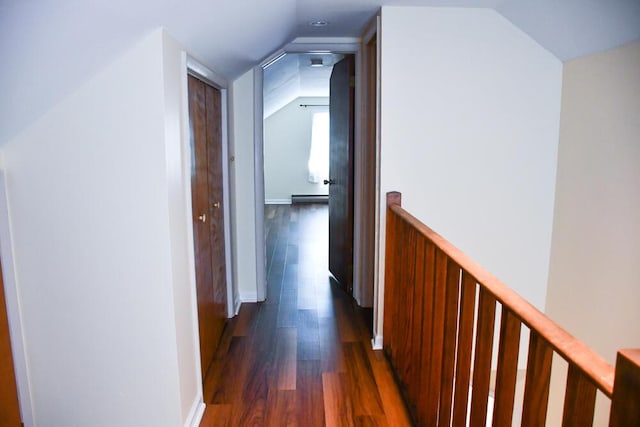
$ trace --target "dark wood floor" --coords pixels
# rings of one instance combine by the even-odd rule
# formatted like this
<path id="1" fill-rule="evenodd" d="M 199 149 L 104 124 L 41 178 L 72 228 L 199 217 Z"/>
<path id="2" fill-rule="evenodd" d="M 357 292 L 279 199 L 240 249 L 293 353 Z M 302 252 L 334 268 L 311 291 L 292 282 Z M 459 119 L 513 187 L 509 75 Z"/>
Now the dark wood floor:
<path id="1" fill-rule="evenodd" d="M 363 313 L 339 287 L 330 281 L 327 269 L 327 205 L 304 205 L 282 206 L 270 205 L 265 208 L 268 276 L 267 301 L 257 304 L 243 304 L 238 316 L 228 322 L 215 359 L 205 380 L 204 397 L 207 406 L 201 426 L 404 426 L 410 423 L 388 363 L 381 352 L 371 350 L 370 335 Z"/>

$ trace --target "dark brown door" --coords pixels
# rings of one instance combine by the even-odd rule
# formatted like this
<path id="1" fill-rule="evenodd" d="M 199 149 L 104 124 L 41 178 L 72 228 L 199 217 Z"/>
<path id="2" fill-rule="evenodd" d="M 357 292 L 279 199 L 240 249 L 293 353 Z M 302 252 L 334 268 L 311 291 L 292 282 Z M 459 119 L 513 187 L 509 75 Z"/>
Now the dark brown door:
<path id="1" fill-rule="evenodd" d="M 221 96 L 220 91 L 189 75 L 189 108 L 192 161 L 191 179 L 196 281 L 198 317 L 202 374 L 204 378 L 212 360 L 224 327 L 226 316 L 226 285 L 224 235 L 222 201 L 222 145 L 221 122 Z"/>
<path id="2" fill-rule="evenodd" d="M 21 425 L 21 421 L 16 383 L 7 316 L 1 267 L 0 268 L 0 426 L 12 427 Z"/>
<path id="3" fill-rule="evenodd" d="M 355 70 L 353 55 L 349 55 L 334 65 L 330 80 L 330 149 L 329 212 L 329 270 L 347 292 L 352 295 L 353 243 L 353 174 L 354 130 Z"/>

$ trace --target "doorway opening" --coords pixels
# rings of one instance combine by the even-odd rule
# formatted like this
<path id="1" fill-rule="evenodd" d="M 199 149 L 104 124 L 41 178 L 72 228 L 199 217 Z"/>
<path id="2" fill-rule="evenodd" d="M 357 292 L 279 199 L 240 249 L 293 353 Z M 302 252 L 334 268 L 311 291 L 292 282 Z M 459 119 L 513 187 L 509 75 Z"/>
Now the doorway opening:
<path id="1" fill-rule="evenodd" d="M 316 263 L 316 267 L 348 294 L 353 296 L 353 173 L 355 89 L 355 62 L 353 54 L 314 53 L 287 54 L 264 71 L 264 150 L 265 224 L 270 224 L 269 217 L 274 211 L 270 207 L 280 204 L 319 202 L 328 203 L 328 212 L 321 227 L 327 232 L 328 245 L 323 254 L 306 254 L 310 258 L 303 261 L 305 265 Z M 267 300 L 269 296 L 269 286 L 273 254 L 272 242 L 267 237 Z M 299 209 L 291 209 L 291 214 L 296 217 Z M 306 286 L 301 280 L 299 287 Z"/>
<path id="2" fill-rule="evenodd" d="M 262 164 L 257 164 L 256 176 L 265 180 L 257 186 L 264 188 L 263 200 L 257 199 L 256 203 L 271 205 L 313 201 L 332 204 L 331 190 L 342 194 L 343 200 L 349 200 L 340 207 L 343 214 L 343 231 L 332 231 L 334 243 L 330 245 L 329 254 L 340 254 L 334 258 L 347 262 L 340 268 L 334 265 L 325 267 L 337 278 L 342 288 L 351 295 L 359 306 L 367 308 L 367 324 L 372 331 L 374 290 L 374 266 L 375 215 L 362 219 L 361 210 L 371 210 L 375 205 L 375 145 L 368 150 L 363 150 L 363 126 L 362 85 L 359 81 L 362 70 L 361 44 L 355 43 L 349 46 L 312 46 L 287 46 L 286 50 L 273 55 L 271 61 L 265 61 L 260 74 L 261 82 L 257 87 L 256 97 L 264 100 L 262 130 L 257 132 L 264 136 L 264 146 L 255 148 L 263 157 Z M 345 80 L 347 91 L 351 90 L 351 105 L 346 108 L 345 128 L 347 153 L 344 160 L 352 163 L 350 168 L 342 165 L 343 173 L 334 176 L 336 169 L 326 177 L 326 167 L 314 168 L 314 158 L 311 154 L 314 115 L 318 117 L 330 109 L 329 95 L 330 77 L 334 63 L 347 62 L 344 58 L 349 58 L 350 75 Z M 302 128 L 302 140 L 295 149 L 286 146 L 289 132 L 294 133 L 292 127 Z M 291 169 L 296 159 L 296 179 L 300 187 L 291 189 L 294 178 L 285 178 L 287 168 Z M 322 84 L 325 91 L 304 92 L 304 86 L 309 79 L 313 81 L 316 89 Z M 312 71 L 324 71 L 324 82 L 320 79 L 313 80 Z M 361 164 L 368 160 L 373 173 L 365 174 Z M 363 152 L 374 153 L 374 162 L 361 156 Z M 264 297 L 269 298 L 266 287 L 268 283 L 265 264 Z M 344 181 L 350 181 L 350 189 L 340 184 Z M 274 156 L 280 156 L 280 162 L 271 163 Z M 363 194 L 372 199 L 363 204 Z M 363 242 L 371 246 L 369 250 L 364 247 Z M 345 223 L 350 225 L 348 231 L 344 227 Z M 288 115 L 297 118 L 283 119 Z M 281 191 L 288 184 L 289 190 Z"/>

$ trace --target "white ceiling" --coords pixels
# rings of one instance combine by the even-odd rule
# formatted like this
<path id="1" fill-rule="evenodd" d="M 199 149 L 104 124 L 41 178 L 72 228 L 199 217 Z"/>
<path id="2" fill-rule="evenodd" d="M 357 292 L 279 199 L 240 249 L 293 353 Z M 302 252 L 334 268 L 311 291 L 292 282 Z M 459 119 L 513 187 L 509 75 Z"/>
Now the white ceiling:
<path id="1" fill-rule="evenodd" d="M 0 94 L 0 144 L 9 139 L 120 54 L 135 41 L 159 26 L 163 26 L 201 60 L 229 78 L 233 79 L 294 38 L 304 36 L 358 36 L 362 28 L 382 4 L 393 5 L 488 7 L 496 10 L 562 60 L 569 59 L 609 48 L 640 38 L 640 0 L 267 0 L 0 0 Z M 330 22 L 325 28 L 310 28 L 307 22 L 320 19 Z"/>

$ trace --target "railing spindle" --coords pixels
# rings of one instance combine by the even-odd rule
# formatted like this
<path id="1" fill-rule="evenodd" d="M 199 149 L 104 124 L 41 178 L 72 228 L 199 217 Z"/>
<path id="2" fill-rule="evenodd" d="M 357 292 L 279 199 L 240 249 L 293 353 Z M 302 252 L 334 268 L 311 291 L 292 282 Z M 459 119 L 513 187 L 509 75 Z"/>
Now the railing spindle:
<path id="1" fill-rule="evenodd" d="M 590 382 L 576 366 L 569 362 L 569 367 L 567 377 L 566 391 L 564 405 L 562 427 L 583 427 L 592 426 L 595 406 L 596 388 L 594 384 Z"/>
<path id="2" fill-rule="evenodd" d="M 440 389 L 440 402 L 438 426 L 449 427 L 451 420 L 453 399 L 456 352 L 457 320 L 459 307 L 460 287 L 460 280 L 461 268 L 455 263 L 449 259 L 447 261 L 447 277 L 446 290 L 445 323 L 443 350 L 442 373 L 442 379 Z"/>
<path id="3" fill-rule="evenodd" d="M 455 376 L 455 386 L 453 418 L 453 426 L 458 427 L 462 427 L 466 425 L 468 405 L 469 389 L 471 373 L 471 365 L 473 338 L 474 317 L 476 302 L 476 283 L 475 279 L 463 270 L 462 275 L 460 313 L 458 324 L 458 345 Z"/>
<path id="4" fill-rule="evenodd" d="M 516 386 L 521 323 L 519 319 L 507 308 L 503 306 L 501 318 L 500 340 L 499 344 L 495 392 L 495 403 L 493 417 L 493 427 L 511 426 L 513 414 L 515 392 Z"/>
<path id="5" fill-rule="evenodd" d="M 552 350 L 546 342 L 532 329 L 530 333 L 528 358 L 523 403 L 522 426 L 529 427 L 544 426 L 546 421 L 552 362 Z"/>
<path id="6" fill-rule="evenodd" d="M 422 368 L 419 375 L 421 385 L 417 402 L 417 411 L 418 419 L 423 421 L 428 419 L 428 390 L 430 378 L 430 368 L 429 370 L 432 347 L 432 341 L 433 329 L 432 329 L 434 309 L 434 290 L 435 268 L 435 247 L 432 242 L 427 242 L 425 249 L 425 263 L 423 313 L 422 324 L 423 335 L 420 365 Z"/>
<path id="7" fill-rule="evenodd" d="M 412 342 L 412 362 L 413 366 L 412 377 L 414 381 L 409 382 L 408 393 L 412 402 L 417 402 L 421 389 L 421 385 L 419 380 L 421 367 L 423 332 L 423 317 L 424 311 L 423 307 L 424 301 L 424 287 L 425 263 L 425 253 L 426 239 L 421 235 L 416 245 L 416 263 L 415 280 L 417 285 L 415 291 L 413 303 L 413 311 L 414 315 L 412 333 L 413 331 Z"/>
<path id="8" fill-rule="evenodd" d="M 477 327 L 474 366 L 473 364 L 473 388 L 472 395 L 470 425 L 472 427 L 483 427 L 486 425 L 488 398 L 489 394 L 494 330 L 495 321 L 496 301 L 492 295 L 481 287 L 479 293 L 479 301 Z"/>
<path id="9" fill-rule="evenodd" d="M 442 359 L 445 314 L 445 302 L 447 278 L 447 256 L 439 250 L 435 250 L 435 268 L 433 294 L 433 314 L 431 326 L 432 330 L 432 335 L 429 374 L 429 381 L 427 385 L 427 412 L 426 425 L 436 426 L 438 421 L 439 395 L 441 381 Z"/>

